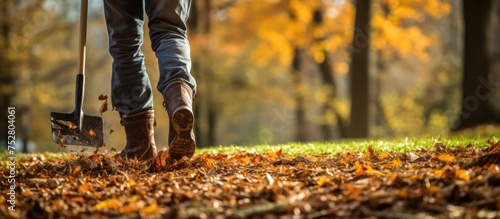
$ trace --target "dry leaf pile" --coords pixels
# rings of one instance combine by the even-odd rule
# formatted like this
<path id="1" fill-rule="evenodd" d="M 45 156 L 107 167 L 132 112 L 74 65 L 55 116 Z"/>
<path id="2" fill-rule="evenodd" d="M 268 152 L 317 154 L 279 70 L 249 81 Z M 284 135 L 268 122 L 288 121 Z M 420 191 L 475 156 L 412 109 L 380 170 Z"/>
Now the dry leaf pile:
<path id="1" fill-rule="evenodd" d="M 0 196 L 1 214 L 10 217 L 35 218 L 79 218 L 83 217 L 100 218 L 262 218 L 420 218 L 436 216 L 447 218 L 475 217 L 490 218 L 500 217 L 500 143 L 490 142 L 490 147 L 483 149 L 468 147 L 450 148 L 438 143 L 433 148 L 411 153 L 395 153 L 377 152 L 370 147 L 366 152 L 347 152 L 336 155 L 312 156 L 305 155 L 293 157 L 283 155 L 281 150 L 266 154 L 255 154 L 244 152 L 233 154 L 196 154 L 193 158 L 176 161 L 170 160 L 164 151 L 147 169 L 147 165 L 136 161 L 125 161 L 97 151 L 90 155 L 77 155 L 67 154 L 67 160 L 46 160 L 41 156 L 18 162 L 17 184 L 19 188 L 15 212 L 7 211 L 4 196 Z M 6 188 L 6 180 L 2 180 L 0 188 Z"/>

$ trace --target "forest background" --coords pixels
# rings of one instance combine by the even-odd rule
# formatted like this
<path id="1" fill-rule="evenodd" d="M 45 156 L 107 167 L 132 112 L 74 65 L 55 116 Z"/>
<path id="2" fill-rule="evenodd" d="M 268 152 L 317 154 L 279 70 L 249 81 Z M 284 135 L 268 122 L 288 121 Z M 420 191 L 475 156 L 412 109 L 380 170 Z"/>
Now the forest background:
<path id="1" fill-rule="evenodd" d="M 192 73 L 198 80 L 198 95 L 195 103 L 197 140 L 199 146 L 274 144 L 292 142 L 325 141 L 354 137 L 386 138 L 448 135 L 450 131 L 484 123 L 500 122 L 500 99 L 498 86 L 500 79 L 500 5 L 498 1 L 436 0 L 374 0 L 368 1 L 330 0 L 193 0 L 189 23 L 189 36 L 193 61 Z M 77 59 L 79 10 L 80 2 L 65 0 L 4 0 L 0 5 L 0 84 L 0 100 L 3 107 L 16 106 L 16 130 L 19 150 L 38 151 L 56 151 L 60 147 L 51 141 L 50 124 L 50 112 L 71 112 L 74 102 L 74 77 L 76 73 Z M 108 52 L 108 41 L 101 0 L 89 0 L 89 13 L 86 72 L 87 76 L 84 110 L 87 114 L 100 115 L 103 102 L 98 100 L 98 95 L 110 95 L 111 64 L 112 60 Z M 466 70 L 466 60 L 474 61 L 467 51 L 465 29 L 468 13 L 479 22 L 471 26 L 484 30 L 484 35 L 474 36 L 479 45 L 472 45 L 476 50 L 487 49 L 485 69 Z M 118 113 L 110 109 L 102 113 L 105 123 L 105 144 L 119 150 L 126 144 Z M 157 91 L 154 97 L 157 120 L 156 139 L 160 146 L 167 146 L 168 118 L 162 107 L 161 95 Z M 157 61 L 146 33 L 143 47 L 149 76 L 153 85 L 158 81 Z M 468 78 L 477 78 L 476 86 L 465 85 Z M 6 125 L 1 127 L 1 142 L 6 139 Z M 365 77 L 358 78 L 360 72 L 365 72 Z M 364 13 L 365 21 L 356 11 Z M 482 81 L 481 93 L 477 91 Z"/>

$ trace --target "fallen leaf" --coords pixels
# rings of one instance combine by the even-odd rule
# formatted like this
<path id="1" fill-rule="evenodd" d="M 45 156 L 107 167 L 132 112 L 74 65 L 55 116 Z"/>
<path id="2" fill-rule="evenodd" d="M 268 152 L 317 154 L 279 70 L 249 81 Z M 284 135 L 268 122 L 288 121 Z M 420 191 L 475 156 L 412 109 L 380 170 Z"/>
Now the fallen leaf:
<path id="1" fill-rule="evenodd" d="M 329 185 L 333 184 L 329 178 L 325 177 L 320 177 L 316 182 L 320 187 L 324 185 L 327 186 L 325 185 Z"/>
<path id="2" fill-rule="evenodd" d="M 33 192 L 28 188 L 27 188 L 23 190 L 23 196 L 32 196 L 33 194 Z"/>
<path id="3" fill-rule="evenodd" d="M 354 166 L 355 168 L 355 170 L 356 176 L 360 176 L 364 174 L 365 174 L 366 171 L 365 170 L 363 166 L 363 165 L 360 164 L 359 161 L 356 161 Z"/>
<path id="4" fill-rule="evenodd" d="M 375 152 L 371 145 L 369 145 L 366 152 L 361 156 L 364 158 L 369 158 L 375 156 Z"/>
<path id="5" fill-rule="evenodd" d="M 108 96 L 106 95 L 101 95 L 103 94 L 99 95 L 98 99 L 101 100 L 107 100 L 108 98 Z"/>
<path id="6" fill-rule="evenodd" d="M 111 198 L 100 202 L 95 206 L 96 210 L 100 211 L 104 209 L 118 210 L 122 205 L 123 203 L 119 200 L 115 198 Z"/>
<path id="7" fill-rule="evenodd" d="M 470 181 L 470 176 L 468 171 L 463 169 L 459 169 L 455 171 L 455 177 L 462 180 L 466 182 Z"/>
<path id="8" fill-rule="evenodd" d="M 145 207 L 142 211 L 147 215 L 154 215 L 158 213 L 159 211 L 158 205 L 155 203 L 154 203 L 150 205 Z"/>
<path id="9" fill-rule="evenodd" d="M 78 126 L 74 124 L 74 123 L 70 121 L 60 120 L 56 120 L 57 122 L 58 123 L 67 127 L 70 129 L 77 129 L 78 127 Z"/>
<path id="10" fill-rule="evenodd" d="M 128 185 L 133 187 L 133 186 L 137 185 L 137 184 L 134 179 L 130 178 L 128 181 Z"/>
<path id="11" fill-rule="evenodd" d="M 73 169 L 72 174 L 76 174 L 80 172 L 81 168 L 81 166 L 79 165 L 77 166 Z"/>
<path id="12" fill-rule="evenodd" d="M 379 158 L 377 159 L 384 160 L 386 159 L 390 157 L 389 156 L 387 153 L 384 152 L 380 153 L 377 157 Z"/>
<path id="13" fill-rule="evenodd" d="M 438 157 L 439 160 L 446 162 L 454 162 L 455 160 L 455 156 L 451 155 L 452 154 L 442 153 L 444 154 L 440 154 Z"/>
<path id="14" fill-rule="evenodd" d="M 100 109 L 99 110 L 99 111 L 101 115 L 108 110 L 108 104 L 106 99 L 101 105 Z"/>
<path id="15" fill-rule="evenodd" d="M 95 132 L 91 129 L 90 129 L 88 133 L 89 135 L 93 137 L 97 136 Z"/>
<path id="16" fill-rule="evenodd" d="M 395 168 L 400 168 L 403 163 L 403 162 L 397 159 L 393 160 L 392 161 L 392 167 Z"/>
<path id="17" fill-rule="evenodd" d="M 266 154 L 266 157 L 272 160 L 276 160 L 283 157 L 282 149 L 280 147 L 280 149 L 274 152 L 269 152 L 271 153 Z"/>

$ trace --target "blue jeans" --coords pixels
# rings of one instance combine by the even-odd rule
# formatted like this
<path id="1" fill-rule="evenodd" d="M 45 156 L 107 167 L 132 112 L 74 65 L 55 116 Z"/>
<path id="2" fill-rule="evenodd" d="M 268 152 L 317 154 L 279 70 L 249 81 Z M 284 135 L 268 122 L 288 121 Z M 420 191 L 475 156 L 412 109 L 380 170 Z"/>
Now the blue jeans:
<path id="1" fill-rule="evenodd" d="M 149 18 L 148 26 L 150 30 L 151 46 L 158 60 L 160 74 L 157 89 L 161 92 L 172 82 L 184 80 L 196 91 L 196 81 L 190 73 L 191 65 L 190 48 L 186 33 L 187 29 L 186 24 L 189 14 L 191 0 L 104 0 L 104 9 L 109 39 L 109 52 L 113 58 L 112 73 L 112 87 L 111 96 L 112 104 L 121 115 L 138 113 L 153 108 L 153 100 L 151 84 L 145 69 L 144 56 L 140 48 L 143 42 L 144 10 Z"/>

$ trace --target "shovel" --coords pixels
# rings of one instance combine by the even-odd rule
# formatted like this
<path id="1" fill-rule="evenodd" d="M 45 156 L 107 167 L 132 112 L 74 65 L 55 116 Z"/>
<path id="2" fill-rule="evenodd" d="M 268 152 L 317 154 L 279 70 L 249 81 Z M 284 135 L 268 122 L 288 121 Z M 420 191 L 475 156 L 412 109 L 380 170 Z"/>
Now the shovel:
<path id="1" fill-rule="evenodd" d="M 76 76 L 75 103 L 75 110 L 71 113 L 62 113 L 52 112 L 51 117 L 52 137 L 55 142 L 61 145 L 75 145 L 101 147 L 104 145 L 103 140 L 103 122 L 102 117 L 85 115 L 82 108 L 84 98 L 85 70 L 86 37 L 87 27 L 87 14 L 88 0 L 81 0 L 80 29 L 79 55 L 78 72 Z"/>

